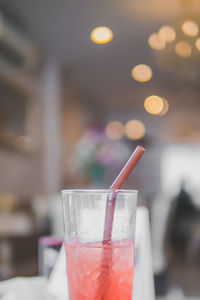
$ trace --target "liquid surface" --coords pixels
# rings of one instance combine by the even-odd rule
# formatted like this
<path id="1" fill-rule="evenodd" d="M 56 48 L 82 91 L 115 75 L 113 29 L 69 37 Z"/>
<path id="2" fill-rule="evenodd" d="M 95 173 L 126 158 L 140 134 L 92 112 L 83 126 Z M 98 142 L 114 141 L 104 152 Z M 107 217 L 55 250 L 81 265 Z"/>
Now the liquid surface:
<path id="1" fill-rule="evenodd" d="M 126 240 L 118 242 L 114 242 L 104 245 L 101 242 L 95 243 L 82 244 L 75 240 L 69 244 L 65 244 L 66 253 L 69 300 L 131 300 L 132 294 L 133 267 L 134 257 L 134 243 L 130 241 Z"/>

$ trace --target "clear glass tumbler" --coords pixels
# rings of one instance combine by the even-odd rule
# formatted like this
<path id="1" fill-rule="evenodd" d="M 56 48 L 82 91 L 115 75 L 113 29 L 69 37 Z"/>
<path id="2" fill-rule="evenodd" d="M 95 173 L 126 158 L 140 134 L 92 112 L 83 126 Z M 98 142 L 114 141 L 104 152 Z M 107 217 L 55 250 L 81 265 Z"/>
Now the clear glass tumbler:
<path id="1" fill-rule="evenodd" d="M 135 221 L 137 202 L 137 191 L 131 190 L 62 190 L 65 233 L 65 244 L 69 300 L 104 300 L 132 300 L 134 256 Z M 107 201 L 111 193 L 115 193 L 116 198 L 112 228 L 112 236 L 110 241 L 103 241 L 104 232 L 105 216 Z"/>

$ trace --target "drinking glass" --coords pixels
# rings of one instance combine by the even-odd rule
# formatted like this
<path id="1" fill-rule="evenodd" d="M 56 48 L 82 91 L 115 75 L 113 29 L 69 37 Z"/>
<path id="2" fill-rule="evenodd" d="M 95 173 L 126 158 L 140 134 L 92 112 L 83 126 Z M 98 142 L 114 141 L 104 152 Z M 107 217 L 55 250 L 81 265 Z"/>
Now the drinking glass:
<path id="1" fill-rule="evenodd" d="M 132 296 L 134 257 L 135 225 L 136 210 L 137 204 L 137 191 L 133 190 L 62 190 L 65 236 L 65 246 L 69 300 L 101 300 L 131 300 Z M 112 226 L 112 233 L 110 241 L 103 241 L 106 209 L 108 198 L 114 193 L 116 198 Z"/>

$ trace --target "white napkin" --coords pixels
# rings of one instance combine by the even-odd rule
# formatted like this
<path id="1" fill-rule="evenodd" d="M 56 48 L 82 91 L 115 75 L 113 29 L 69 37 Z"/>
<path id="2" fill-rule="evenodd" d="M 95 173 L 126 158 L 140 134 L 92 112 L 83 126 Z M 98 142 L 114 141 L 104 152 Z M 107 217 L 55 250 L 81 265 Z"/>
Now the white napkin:
<path id="1" fill-rule="evenodd" d="M 43 277 L 35 277 L 27 278 L 19 277 L 17 278 L 11 279 L 0 283 L 0 299 L 3 300 L 48 300 L 49 298 L 47 291 L 47 282 L 45 278 Z"/>
<path id="2" fill-rule="evenodd" d="M 66 271 L 66 263 L 65 254 L 64 245 L 63 245 L 57 258 L 55 265 L 48 282 L 48 290 L 53 300 L 67 300 L 68 298 L 67 278 Z"/>

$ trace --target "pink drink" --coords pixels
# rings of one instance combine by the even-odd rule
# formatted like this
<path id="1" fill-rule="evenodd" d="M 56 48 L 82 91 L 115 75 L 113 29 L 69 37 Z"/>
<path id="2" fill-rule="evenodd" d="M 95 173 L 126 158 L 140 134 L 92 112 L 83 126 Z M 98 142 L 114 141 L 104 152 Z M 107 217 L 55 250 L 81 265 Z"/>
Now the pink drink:
<path id="1" fill-rule="evenodd" d="M 134 243 L 128 240 L 118 241 L 112 241 L 111 243 L 104 245 L 100 242 L 80 244 L 76 239 L 69 244 L 65 244 L 66 251 L 67 271 L 69 298 L 71 300 L 132 300 L 133 263 L 134 261 Z"/>

